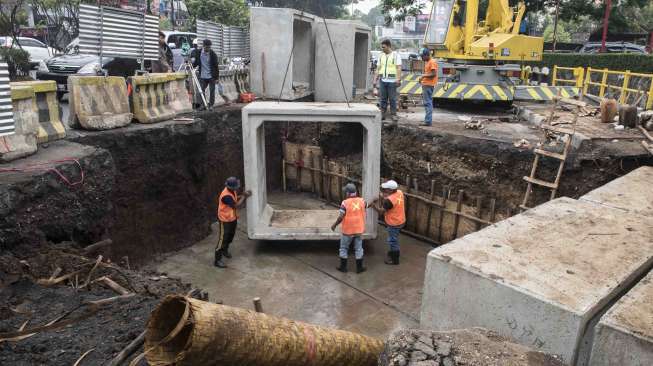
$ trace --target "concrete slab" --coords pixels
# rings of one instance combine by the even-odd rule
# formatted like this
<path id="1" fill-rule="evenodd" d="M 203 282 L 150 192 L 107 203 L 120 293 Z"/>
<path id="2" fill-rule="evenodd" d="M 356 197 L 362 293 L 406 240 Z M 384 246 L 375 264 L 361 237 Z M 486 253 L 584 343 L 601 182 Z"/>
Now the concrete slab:
<path id="1" fill-rule="evenodd" d="M 611 365 L 632 366 L 653 365 L 653 272 L 646 277 L 615 304 L 601 319 L 596 329 L 591 358 L 590 365 L 595 366 L 607 366 Z"/>
<path id="2" fill-rule="evenodd" d="M 317 17 L 311 14 L 292 9 L 257 7 L 251 7 L 250 12 L 250 80 L 251 88 L 258 98 L 269 98 L 278 99 L 281 92 L 281 100 L 296 100 L 313 94 L 314 86 L 315 31 L 314 26 Z M 286 70 L 287 74 L 284 81 Z"/>
<path id="3" fill-rule="evenodd" d="M 653 190 L 650 188 L 653 183 L 653 167 L 643 166 L 631 172 L 608 183 L 603 186 L 588 193 L 580 198 L 582 200 L 593 202 L 635 213 L 641 214 L 646 216 L 653 217 Z"/>
<path id="4" fill-rule="evenodd" d="M 358 274 L 352 271 L 355 265 L 352 258 L 349 262 L 350 272 L 342 273 L 336 270 L 338 263 L 338 242 L 273 242 L 248 240 L 246 215 L 244 211 L 231 249 L 234 258 L 225 260 L 229 268 L 221 269 L 212 266 L 214 249 L 218 239 L 218 227 L 213 225 L 213 234 L 193 246 L 172 254 L 153 267 L 172 277 L 179 278 L 207 291 L 211 301 L 222 301 L 227 305 L 253 309 L 252 298 L 261 297 L 265 313 L 326 326 L 330 326 L 384 339 L 393 331 L 417 327 L 426 256 L 432 247 L 405 235 L 400 235 L 402 250 L 401 266 L 387 266 L 383 262 L 387 249 L 385 230 L 381 230 L 378 238 L 364 242 L 366 272 Z M 284 194 L 270 193 L 270 202 L 273 206 L 281 204 L 289 208 L 303 208 L 309 205 L 316 209 L 322 206 L 323 202 L 308 198 L 308 194 Z"/>
<path id="5" fill-rule="evenodd" d="M 357 95 L 365 94 L 370 88 L 371 82 L 370 61 L 371 29 L 361 22 L 345 20 L 326 20 L 327 26 L 321 21 L 316 21 L 315 62 L 315 100 L 321 102 L 344 102 L 352 99 L 352 94 Z M 338 74 L 339 70 L 342 77 L 342 84 Z M 333 51 L 330 45 L 333 44 Z"/>
<path id="6" fill-rule="evenodd" d="M 653 218 L 635 215 L 624 215 L 623 211 L 590 202 L 559 198 L 433 250 L 428 256 L 420 324 L 425 329 L 446 330 L 478 326 L 487 328 L 516 339 L 519 343 L 561 356 L 565 362 L 580 365 L 587 361 L 592 330 L 588 325 L 623 289 L 633 285 L 634 281 L 653 266 Z"/>
<path id="7" fill-rule="evenodd" d="M 252 191 L 252 196 L 247 202 L 248 235 L 251 239 L 274 240 L 338 240 L 340 234 L 331 230 L 329 226 L 315 220 L 296 221 L 295 225 L 279 224 L 279 217 L 286 218 L 300 216 L 295 212 L 280 213 L 268 203 L 267 194 L 264 122 L 274 123 L 291 121 L 295 123 L 308 122 L 349 123 L 360 123 L 364 129 L 362 145 L 362 181 L 361 190 L 362 196 L 369 199 L 378 195 L 380 175 L 380 153 L 381 131 L 380 111 L 374 106 L 367 104 L 308 103 L 254 102 L 242 109 L 245 181 L 248 189 Z M 377 226 L 377 213 L 368 208 L 366 227 L 363 238 L 376 238 Z M 335 208 L 331 212 L 337 212 Z"/>

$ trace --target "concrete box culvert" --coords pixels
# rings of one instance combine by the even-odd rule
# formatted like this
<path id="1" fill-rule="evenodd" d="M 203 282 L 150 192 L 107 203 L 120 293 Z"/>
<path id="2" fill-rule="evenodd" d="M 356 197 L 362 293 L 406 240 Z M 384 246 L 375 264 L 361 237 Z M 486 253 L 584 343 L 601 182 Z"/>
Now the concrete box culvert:
<path id="1" fill-rule="evenodd" d="M 312 95 L 314 90 L 315 28 L 315 23 L 318 18 L 311 14 L 292 9 L 276 8 L 254 7 L 250 9 L 250 55 L 251 59 L 250 70 L 250 81 L 253 92 L 260 98 L 270 98 L 290 101 L 299 99 Z"/>
<path id="2" fill-rule="evenodd" d="M 591 366 L 607 366 L 611 365 L 634 366 L 653 365 L 653 273 L 649 273 L 646 277 L 615 304 L 601 319 L 596 329 L 590 362 Z"/>
<path id="3" fill-rule="evenodd" d="M 433 250 L 428 254 L 421 313 L 421 327 L 425 329 L 446 330 L 479 326 L 493 330 L 522 344 L 550 353 L 560 355 L 568 364 L 585 365 L 589 355 L 593 330 L 591 325 L 602 312 L 653 265 L 653 218 L 635 215 L 624 215 L 621 210 L 594 203 L 566 198 L 560 198 L 498 223 Z"/>
<path id="4" fill-rule="evenodd" d="M 331 231 L 330 226 L 338 215 L 336 207 L 332 210 L 275 210 L 267 201 L 267 184 L 264 122 L 272 123 L 283 122 L 303 123 L 319 122 L 326 123 L 358 123 L 363 127 L 362 156 L 362 176 L 361 195 L 366 199 L 378 196 L 380 176 L 380 153 L 381 129 L 380 112 L 375 106 L 367 104 L 357 104 L 321 103 L 255 102 L 243 108 L 242 115 L 245 182 L 248 188 L 253 192 L 247 203 L 248 238 L 252 239 L 267 240 L 337 240 L 341 234 Z M 377 213 L 373 210 L 368 208 L 365 231 L 362 238 L 373 239 L 377 234 Z M 297 217 L 297 221 L 305 223 L 285 226 L 271 225 L 274 215 L 279 216 Z"/>
<path id="5" fill-rule="evenodd" d="M 322 102 L 344 102 L 352 99 L 352 94 L 355 90 L 356 96 L 366 93 L 370 87 L 371 81 L 370 63 L 371 29 L 360 22 L 341 20 L 326 20 L 329 33 L 327 33 L 324 21 L 316 21 L 315 100 Z M 334 52 L 337 60 L 337 68 L 334 59 Z M 338 72 L 338 68 L 342 77 L 342 84 Z M 333 50 L 330 48 L 333 43 Z"/>

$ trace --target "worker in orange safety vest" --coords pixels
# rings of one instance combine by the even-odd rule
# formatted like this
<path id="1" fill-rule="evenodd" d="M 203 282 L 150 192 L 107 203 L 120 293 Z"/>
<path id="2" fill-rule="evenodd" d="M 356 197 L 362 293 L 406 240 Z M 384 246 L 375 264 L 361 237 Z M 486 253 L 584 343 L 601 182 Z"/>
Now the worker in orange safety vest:
<path id="1" fill-rule="evenodd" d="M 379 214 L 384 216 L 388 237 L 387 241 L 391 250 L 387 254 L 387 259 L 383 262 L 390 265 L 398 265 L 400 256 L 399 233 L 406 223 L 405 206 L 405 197 L 402 191 L 398 189 L 397 181 L 389 180 L 381 185 L 381 190 L 383 198 L 381 204 L 378 197 L 373 200 L 369 203 L 369 207 L 375 209 Z"/>
<path id="2" fill-rule="evenodd" d="M 217 199 L 218 203 L 217 216 L 219 224 L 219 235 L 218 242 L 215 249 L 214 266 L 221 268 L 226 268 L 226 264 L 222 261 L 222 257 L 232 258 L 229 247 L 234 237 L 236 231 L 237 225 L 238 214 L 237 210 L 243 206 L 247 198 L 251 196 L 251 191 L 247 190 L 243 192 L 242 196 L 239 196 L 237 192 L 240 188 L 240 181 L 235 177 L 229 177 L 225 183 L 225 187 Z"/>
<path id="3" fill-rule="evenodd" d="M 356 273 L 361 273 L 367 270 L 363 265 L 363 257 L 364 253 L 362 235 L 365 231 L 366 215 L 366 204 L 363 198 L 357 196 L 357 187 L 352 183 L 348 183 L 344 188 L 346 199 L 341 203 L 339 216 L 336 221 L 330 228 L 334 231 L 339 224 L 342 223 L 339 253 L 340 265 L 336 269 L 342 272 L 347 272 L 347 263 L 349 246 L 353 241 L 356 261 Z"/>

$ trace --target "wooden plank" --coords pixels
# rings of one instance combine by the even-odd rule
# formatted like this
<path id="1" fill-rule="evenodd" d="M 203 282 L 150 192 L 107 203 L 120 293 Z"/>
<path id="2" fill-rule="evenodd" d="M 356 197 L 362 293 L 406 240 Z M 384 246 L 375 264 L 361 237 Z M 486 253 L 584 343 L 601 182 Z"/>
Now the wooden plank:
<path id="1" fill-rule="evenodd" d="M 456 210 L 454 214 L 454 220 L 453 237 L 454 239 L 458 237 L 458 231 L 460 220 L 461 215 L 462 203 L 464 196 L 464 190 L 459 190 L 457 199 Z"/>

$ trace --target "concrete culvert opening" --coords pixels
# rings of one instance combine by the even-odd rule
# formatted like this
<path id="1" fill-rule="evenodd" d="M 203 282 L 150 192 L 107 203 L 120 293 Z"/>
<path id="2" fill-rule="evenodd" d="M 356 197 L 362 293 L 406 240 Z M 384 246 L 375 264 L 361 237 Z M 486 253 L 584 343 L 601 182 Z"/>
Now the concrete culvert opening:
<path id="1" fill-rule="evenodd" d="M 362 33 L 358 32 L 355 34 L 354 57 L 354 86 L 356 89 L 356 94 L 361 94 L 365 93 L 367 86 L 368 71 L 369 37 L 368 33 Z"/>
<path id="2" fill-rule="evenodd" d="M 311 90 L 312 73 L 313 71 L 311 66 L 314 55 L 312 43 L 312 28 L 311 23 L 301 20 L 293 20 L 293 35 L 294 51 L 292 57 L 292 86 L 293 90 L 303 89 L 307 90 Z"/>

